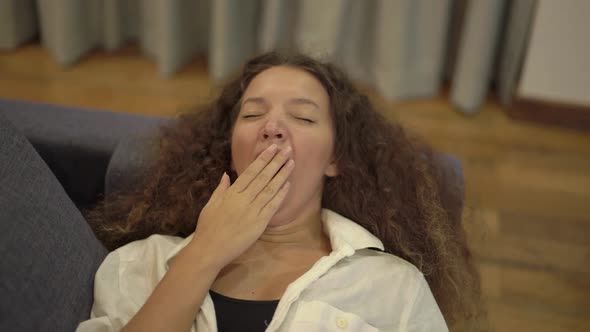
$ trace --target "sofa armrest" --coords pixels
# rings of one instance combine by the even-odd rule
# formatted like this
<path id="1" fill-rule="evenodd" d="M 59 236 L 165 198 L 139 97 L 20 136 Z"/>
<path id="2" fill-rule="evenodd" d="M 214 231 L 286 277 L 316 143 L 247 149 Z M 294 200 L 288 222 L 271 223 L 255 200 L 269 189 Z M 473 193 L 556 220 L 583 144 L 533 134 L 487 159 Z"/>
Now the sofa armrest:
<path id="1" fill-rule="evenodd" d="M 142 136 L 154 131 L 170 118 L 165 118 L 114 112 L 36 103 L 13 100 L 0 99 L 0 111 L 32 144 L 58 179 L 70 197 L 79 208 L 86 207 L 96 202 L 97 198 L 104 193 L 105 183 L 105 178 L 110 159 L 120 141 L 128 137 Z"/>
<path id="2" fill-rule="evenodd" d="M 154 135 L 142 135 L 138 136 L 130 136 L 123 139 L 119 142 L 109 162 L 105 180 L 105 196 L 121 191 L 123 192 L 135 186 L 143 177 L 145 172 L 148 168 L 157 149 L 157 137 Z"/>

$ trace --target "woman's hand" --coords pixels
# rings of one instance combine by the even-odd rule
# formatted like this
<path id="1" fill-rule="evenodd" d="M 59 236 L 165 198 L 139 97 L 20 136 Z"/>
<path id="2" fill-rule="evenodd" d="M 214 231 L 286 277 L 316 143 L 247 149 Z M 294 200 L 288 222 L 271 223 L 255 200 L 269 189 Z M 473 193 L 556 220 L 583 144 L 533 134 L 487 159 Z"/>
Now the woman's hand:
<path id="1" fill-rule="evenodd" d="M 290 146 L 279 152 L 277 146 L 273 144 L 262 153 L 236 180 L 231 187 L 229 176 L 224 173 L 218 186 L 213 193 L 210 199 L 201 211 L 194 236 L 190 244 L 196 246 L 202 250 L 206 250 L 214 266 L 220 269 L 224 267 L 249 248 L 261 235 L 269 222 L 284 200 L 289 189 L 289 183 L 287 179 L 294 167 L 294 161 L 290 159 L 291 151 Z"/>

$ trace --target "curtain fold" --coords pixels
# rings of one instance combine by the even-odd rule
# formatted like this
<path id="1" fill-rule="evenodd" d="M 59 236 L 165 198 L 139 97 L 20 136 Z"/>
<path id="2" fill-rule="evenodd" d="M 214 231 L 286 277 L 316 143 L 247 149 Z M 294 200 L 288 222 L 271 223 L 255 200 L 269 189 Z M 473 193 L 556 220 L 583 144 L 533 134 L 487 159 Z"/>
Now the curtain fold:
<path id="1" fill-rule="evenodd" d="M 439 94 L 443 83 L 450 80 L 450 98 L 459 110 L 469 113 L 477 110 L 487 95 L 492 82 L 496 82 L 501 101 L 508 103 L 517 81 L 528 39 L 528 30 L 533 18 L 536 0 L 524 0 L 509 2 L 502 0 L 189 0 L 5 0 L 0 3 L 0 49 L 14 49 L 39 33 L 42 43 L 61 65 L 72 65 L 92 49 L 117 50 L 130 41 L 136 41 L 145 55 L 156 61 L 161 76 L 169 77 L 196 56 L 207 56 L 210 76 L 215 83 L 225 80 L 247 59 L 260 52 L 275 50 L 306 53 L 336 63 L 345 69 L 354 80 L 373 87 L 388 100 L 431 97 Z"/>
<path id="2" fill-rule="evenodd" d="M 377 0 L 355 1 L 349 1 L 348 7 L 344 15 L 346 18 L 344 24 L 342 24 L 341 39 L 338 56 L 334 61 L 344 68 L 353 79 L 365 85 L 371 85 L 374 81 L 374 77 L 372 69 L 372 60 L 374 56 L 375 32 L 376 27 L 374 17 L 377 4 Z"/>
<path id="3" fill-rule="evenodd" d="M 38 3 L 41 37 L 42 43 L 54 56 L 59 63 L 65 65 L 71 65 L 83 55 L 95 47 L 99 42 L 99 19 L 102 9 L 96 0 L 81 1 L 75 0 L 39 0 Z"/>
<path id="4" fill-rule="evenodd" d="M 261 52 L 266 52 L 274 50 L 289 51 L 293 51 L 293 36 L 294 26 L 296 23 L 295 19 L 298 15 L 297 10 L 297 2 L 290 0 L 262 0 L 260 19 L 258 27 L 258 50 Z"/>
<path id="5" fill-rule="evenodd" d="M 516 88 L 523 61 L 527 43 L 530 33 L 530 28 L 535 10 L 536 6 L 536 0 L 518 0 L 510 3 L 508 24 L 506 28 L 505 37 L 501 51 L 499 72 L 497 78 L 497 91 L 500 101 L 505 104 L 510 103 L 513 92 Z"/>
<path id="6" fill-rule="evenodd" d="M 299 0 L 299 8 L 295 27 L 294 46 L 299 51 L 327 61 L 333 61 L 342 40 L 340 34 L 345 18 L 345 9 L 349 3 L 349 0 L 326 0 L 322 1 L 312 0 Z"/>
<path id="7" fill-rule="evenodd" d="M 17 47 L 25 41 L 34 37 L 38 28 L 37 23 L 35 0 L 4 0 L 0 2 L 0 49 L 12 49 Z"/>
<path id="8" fill-rule="evenodd" d="M 213 0 L 212 5 L 211 16 L 212 20 L 211 31 L 211 38 L 209 46 L 209 71 L 213 81 L 218 82 L 225 79 L 237 70 L 242 63 L 256 53 L 257 47 L 257 24 L 259 20 L 260 12 L 260 0 Z"/>
<path id="9" fill-rule="evenodd" d="M 451 92 L 451 101 L 463 112 L 470 113 L 477 110 L 485 98 L 490 84 L 495 55 L 500 31 L 505 0 L 495 0 L 493 1 L 473 1 L 468 4 L 466 19 L 463 26 L 460 46 L 454 74 Z"/>
<path id="10" fill-rule="evenodd" d="M 375 76 L 375 84 L 379 92 L 389 99 L 398 99 L 433 96 L 438 93 L 442 79 L 446 41 L 450 11 L 450 1 L 444 0 L 437 1 L 421 0 L 401 0 L 397 1 L 379 0 L 376 10 L 376 33 L 373 71 Z"/>

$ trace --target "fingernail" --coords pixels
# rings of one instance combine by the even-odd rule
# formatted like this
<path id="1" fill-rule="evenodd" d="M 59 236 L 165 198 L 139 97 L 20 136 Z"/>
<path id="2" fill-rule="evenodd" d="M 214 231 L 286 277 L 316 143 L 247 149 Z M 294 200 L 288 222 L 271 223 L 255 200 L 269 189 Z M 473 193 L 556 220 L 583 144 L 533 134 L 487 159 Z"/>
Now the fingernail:
<path id="1" fill-rule="evenodd" d="M 287 162 L 286 166 L 288 169 L 289 167 L 289 169 L 294 167 L 294 161 L 295 160 L 291 159 Z"/>
<path id="2" fill-rule="evenodd" d="M 276 144 L 272 144 L 268 149 L 268 151 L 272 152 L 276 151 L 277 147 L 277 146 Z"/>

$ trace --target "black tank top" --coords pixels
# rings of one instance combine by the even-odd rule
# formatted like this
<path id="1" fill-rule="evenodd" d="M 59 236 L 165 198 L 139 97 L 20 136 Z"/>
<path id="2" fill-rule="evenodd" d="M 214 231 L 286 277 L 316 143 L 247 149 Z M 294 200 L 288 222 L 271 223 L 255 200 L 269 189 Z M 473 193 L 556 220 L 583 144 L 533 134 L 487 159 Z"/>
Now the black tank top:
<path id="1" fill-rule="evenodd" d="M 260 301 L 245 300 L 230 298 L 210 290 L 210 294 L 214 304 L 215 311 L 218 330 L 220 332 L 253 331 L 251 332 L 261 331 L 265 331 L 271 321 L 279 301 L 280 300 Z"/>

